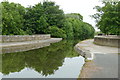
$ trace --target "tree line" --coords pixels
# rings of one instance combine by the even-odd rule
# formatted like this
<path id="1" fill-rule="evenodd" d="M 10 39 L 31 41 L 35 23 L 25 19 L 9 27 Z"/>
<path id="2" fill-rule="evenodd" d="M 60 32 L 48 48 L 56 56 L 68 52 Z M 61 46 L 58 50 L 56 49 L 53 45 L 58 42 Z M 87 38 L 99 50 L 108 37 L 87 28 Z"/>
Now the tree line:
<path id="1" fill-rule="evenodd" d="M 89 23 L 83 22 L 83 16 L 78 13 L 74 13 L 66 14 L 60 9 L 58 5 L 55 4 L 55 2 L 47 1 L 42 2 L 44 3 L 39 3 L 33 6 L 30 6 L 26 8 L 21 5 L 22 4 L 12 3 L 14 2 L 10 3 L 7 1 L 3 1 L 5 2 L 1 2 L 2 6 L 2 35 L 25 35 L 42 34 L 51 34 L 52 37 L 61 37 L 67 39 L 82 39 L 93 38 L 95 30 L 94 29 Z"/>

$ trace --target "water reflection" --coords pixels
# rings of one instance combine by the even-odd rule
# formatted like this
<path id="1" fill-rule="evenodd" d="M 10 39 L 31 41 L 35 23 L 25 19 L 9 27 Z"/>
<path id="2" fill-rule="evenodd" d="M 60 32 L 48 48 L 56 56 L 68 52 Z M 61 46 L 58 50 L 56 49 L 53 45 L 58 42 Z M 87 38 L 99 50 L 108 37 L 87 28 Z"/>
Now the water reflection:
<path id="1" fill-rule="evenodd" d="M 50 46 L 39 49 L 32 50 L 24 52 L 10 53 L 2 54 L 2 74 L 5 75 L 10 75 L 8 74 L 16 72 L 20 72 L 24 69 L 27 68 L 32 69 L 37 72 L 44 76 L 52 75 L 53 74 L 58 70 L 60 66 L 62 66 L 64 62 L 66 57 L 68 58 L 77 57 L 80 55 L 78 53 L 74 51 L 74 45 L 78 42 L 76 41 L 67 41 L 66 40 L 56 43 L 50 45 Z"/>

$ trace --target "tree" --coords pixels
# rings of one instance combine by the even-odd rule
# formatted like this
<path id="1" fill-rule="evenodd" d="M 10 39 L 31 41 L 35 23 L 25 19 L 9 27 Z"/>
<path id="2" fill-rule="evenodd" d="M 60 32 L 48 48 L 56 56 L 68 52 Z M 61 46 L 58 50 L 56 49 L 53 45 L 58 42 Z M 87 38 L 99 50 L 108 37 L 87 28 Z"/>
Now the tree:
<path id="1" fill-rule="evenodd" d="M 65 22 L 64 23 L 64 28 L 63 29 L 66 33 L 66 38 L 69 39 L 74 39 L 74 37 L 73 26 L 71 22 L 70 23 L 70 18 L 67 18 Z"/>
<path id="2" fill-rule="evenodd" d="M 64 15 L 69 18 L 69 17 L 81 20 L 83 20 L 83 16 L 78 13 L 72 13 Z"/>
<path id="3" fill-rule="evenodd" d="M 23 19 L 24 9 L 24 7 L 19 4 L 12 3 L 6 2 L 2 2 L 1 4 L 3 5 L 2 10 L 2 34 L 4 35 L 8 35 L 12 34 L 13 35 L 17 35 L 22 34 L 20 35 L 25 34 L 26 34 L 25 31 L 24 32 L 22 28 L 23 28 L 24 17 Z"/>
<path id="4" fill-rule="evenodd" d="M 63 10 L 59 9 L 59 6 L 54 4 L 56 3 L 54 2 L 50 2 L 46 1 L 42 3 L 44 4 L 43 5 L 44 13 L 46 16 L 48 20 L 47 21 L 50 27 L 51 26 L 56 26 L 60 28 L 61 28 L 65 25 L 63 25 L 65 17 L 64 14 Z"/>
<path id="5" fill-rule="evenodd" d="M 59 28 L 62 28 L 64 20 L 64 14 L 63 10 L 61 10 L 58 8 L 60 7 L 54 4 L 56 3 L 52 2 L 45 1 L 45 2 L 42 3 L 44 4 L 39 3 L 34 6 L 27 8 L 26 14 L 25 17 L 25 21 L 26 19 L 25 24 L 26 28 L 24 29 L 28 29 L 29 28 L 31 32 L 31 33 L 36 34 L 44 34 L 48 33 L 49 34 L 48 28 L 50 27 L 48 26 L 55 26 Z"/>
<path id="6" fill-rule="evenodd" d="M 66 36 L 65 31 L 55 26 L 50 26 L 48 30 L 52 37 L 57 37 L 66 38 Z"/>
<path id="7" fill-rule="evenodd" d="M 72 13 L 70 14 L 66 14 L 66 18 L 65 25 L 64 29 L 66 33 L 68 39 L 80 39 L 80 40 L 89 38 L 93 38 L 94 34 L 94 30 L 95 31 L 93 27 L 91 27 L 93 26 L 87 23 L 83 22 L 83 18 L 80 14 L 76 13 Z"/>
<path id="8" fill-rule="evenodd" d="M 25 20 L 25 26 L 24 30 L 28 30 L 26 29 L 30 30 L 28 32 L 31 34 L 42 34 L 45 32 L 41 30 L 44 28 L 45 30 L 48 24 L 46 22 L 47 19 L 45 17 L 43 8 L 41 3 L 39 3 L 36 5 L 31 7 L 30 5 L 30 7 L 26 9 L 26 12 L 24 16 Z M 42 25 L 43 24 L 45 25 Z"/>
<path id="9" fill-rule="evenodd" d="M 120 33 L 120 27 L 119 29 L 120 23 L 120 0 L 119 2 L 115 2 L 103 1 L 104 6 L 102 7 L 96 6 L 95 9 L 97 9 L 98 13 L 97 13 L 91 16 L 96 19 L 97 25 L 98 27 L 103 33 L 108 34 L 114 34 L 119 35 Z"/>
<path id="10" fill-rule="evenodd" d="M 2 4 L 0 4 L 0 36 L 2 33 Z"/>

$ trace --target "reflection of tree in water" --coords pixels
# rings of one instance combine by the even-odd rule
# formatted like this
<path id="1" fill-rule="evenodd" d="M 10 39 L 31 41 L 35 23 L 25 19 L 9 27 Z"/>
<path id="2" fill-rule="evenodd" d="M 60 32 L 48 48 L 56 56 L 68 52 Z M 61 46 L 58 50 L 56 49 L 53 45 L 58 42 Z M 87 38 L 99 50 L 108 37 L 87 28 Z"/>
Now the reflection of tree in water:
<path id="1" fill-rule="evenodd" d="M 2 68 L 2 73 L 7 75 L 8 74 L 11 72 L 19 72 L 26 67 L 33 69 L 38 72 L 45 76 L 52 74 L 54 74 L 55 71 L 58 70 L 59 67 L 62 66 L 65 57 L 74 57 L 79 55 L 75 53 L 77 52 L 74 52 L 73 46 L 74 46 L 72 41 L 64 41 L 66 40 L 62 41 L 57 43 L 51 44 L 52 45 L 44 48 L 28 51 L 24 52 L 12 53 L 2 54 L 3 62 L 2 60 L 2 64 L 3 70 Z"/>
<path id="2" fill-rule="evenodd" d="M 1 55 L 2 51 L 0 54 L 0 73 L 2 70 L 2 53 Z"/>

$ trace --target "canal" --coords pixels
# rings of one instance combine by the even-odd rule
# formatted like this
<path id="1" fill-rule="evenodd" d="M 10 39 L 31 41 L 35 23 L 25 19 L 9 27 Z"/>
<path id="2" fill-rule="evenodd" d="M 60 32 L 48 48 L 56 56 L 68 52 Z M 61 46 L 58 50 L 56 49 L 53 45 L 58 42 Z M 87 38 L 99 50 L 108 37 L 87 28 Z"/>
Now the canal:
<path id="1" fill-rule="evenodd" d="M 2 70 L 0 74 L 2 74 L 2 78 L 78 78 L 80 74 L 80 69 L 81 71 L 83 64 L 84 66 L 84 58 L 77 53 L 74 49 L 75 44 L 79 43 L 78 42 L 78 40 L 76 41 L 68 40 L 70 41 L 64 40 L 63 41 L 56 43 L 54 43 L 49 46 L 43 48 L 31 50 L 23 52 L 10 53 L 6 53 L 2 54 Z"/>

